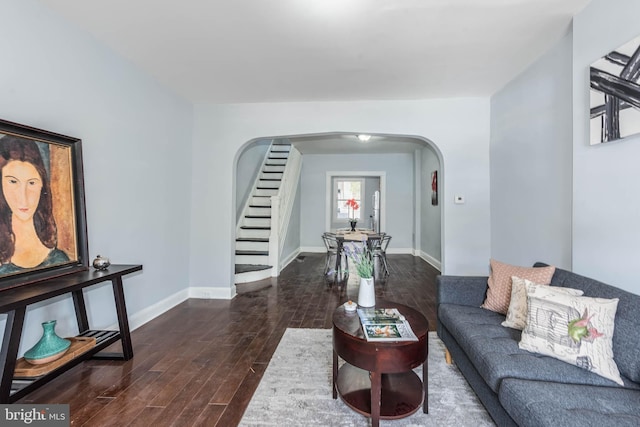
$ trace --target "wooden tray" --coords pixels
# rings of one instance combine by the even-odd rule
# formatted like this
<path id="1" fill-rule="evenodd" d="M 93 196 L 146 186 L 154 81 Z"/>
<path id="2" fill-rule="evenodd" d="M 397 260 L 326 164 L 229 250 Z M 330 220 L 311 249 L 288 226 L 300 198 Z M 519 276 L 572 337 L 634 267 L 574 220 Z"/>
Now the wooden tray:
<path id="1" fill-rule="evenodd" d="M 14 377 L 21 378 L 29 378 L 38 377 L 46 374 L 59 367 L 83 353 L 93 348 L 96 344 L 96 339 L 92 337 L 70 337 L 65 339 L 71 340 L 71 344 L 68 350 L 61 358 L 45 364 L 39 365 L 34 365 L 21 358 L 16 361 L 16 365 L 14 373 Z"/>

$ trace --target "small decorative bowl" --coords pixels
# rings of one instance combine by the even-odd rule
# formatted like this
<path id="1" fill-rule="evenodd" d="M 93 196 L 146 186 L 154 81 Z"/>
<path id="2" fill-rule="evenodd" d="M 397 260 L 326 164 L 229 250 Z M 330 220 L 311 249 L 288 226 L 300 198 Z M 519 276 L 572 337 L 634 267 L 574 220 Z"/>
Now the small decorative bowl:
<path id="1" fill-rule="evenodd" d="M 346 312 L 355 312 L 358 306 L 357 304 L 350 300 L 348 302 L 344 303 L 344 308 Z"/>

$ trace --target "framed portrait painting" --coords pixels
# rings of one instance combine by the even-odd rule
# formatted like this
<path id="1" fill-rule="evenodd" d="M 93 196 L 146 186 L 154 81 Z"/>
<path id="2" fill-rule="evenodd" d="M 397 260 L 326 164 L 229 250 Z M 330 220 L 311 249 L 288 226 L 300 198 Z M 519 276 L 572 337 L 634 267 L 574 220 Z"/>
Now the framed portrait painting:
<path id="1" fill-rule="evenodd" d="M 88 252 L 82 160 L 81 140 L 47 131 L 0 120 L 0 169 L 1 177 L 0 206 L 0 291 L 16 286 L 23 285 L 82 270 L 88 269 Z"/>

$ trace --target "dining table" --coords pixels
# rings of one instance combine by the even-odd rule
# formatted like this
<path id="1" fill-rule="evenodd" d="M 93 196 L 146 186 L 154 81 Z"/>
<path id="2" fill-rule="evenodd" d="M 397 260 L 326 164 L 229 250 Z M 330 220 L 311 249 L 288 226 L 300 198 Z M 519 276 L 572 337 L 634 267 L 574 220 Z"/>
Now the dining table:
<path id="1" fill-rule="evenodd" d="M 382 234 L 376 232 L 370 229 L 356 229 L 354 232 L 349 229 L 345 229 L 341 230 L 332 230 L 331 233 L 335 234 L 337 245 L 336 267 L 335 265 L 336 278 L 339 277 L 339 273 L 341 270 L 341 261 L 345 242 L 365 242 L 370 250 L 374 247 L 374 244 L 382 238 Z"/>

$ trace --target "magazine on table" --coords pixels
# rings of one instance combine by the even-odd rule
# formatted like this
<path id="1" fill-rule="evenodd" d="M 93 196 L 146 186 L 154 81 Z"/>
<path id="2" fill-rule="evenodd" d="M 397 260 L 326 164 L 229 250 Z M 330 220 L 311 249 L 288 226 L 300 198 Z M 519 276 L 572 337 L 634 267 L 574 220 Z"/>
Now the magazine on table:
<path id="1" fill-rule="evenodd" d="M 361 321 L 365 337 L 369 341 L 418 341 L 418 339 L 412 330 L 408 322 L 396 308 L 358 308 L 357 312 Z"/>

